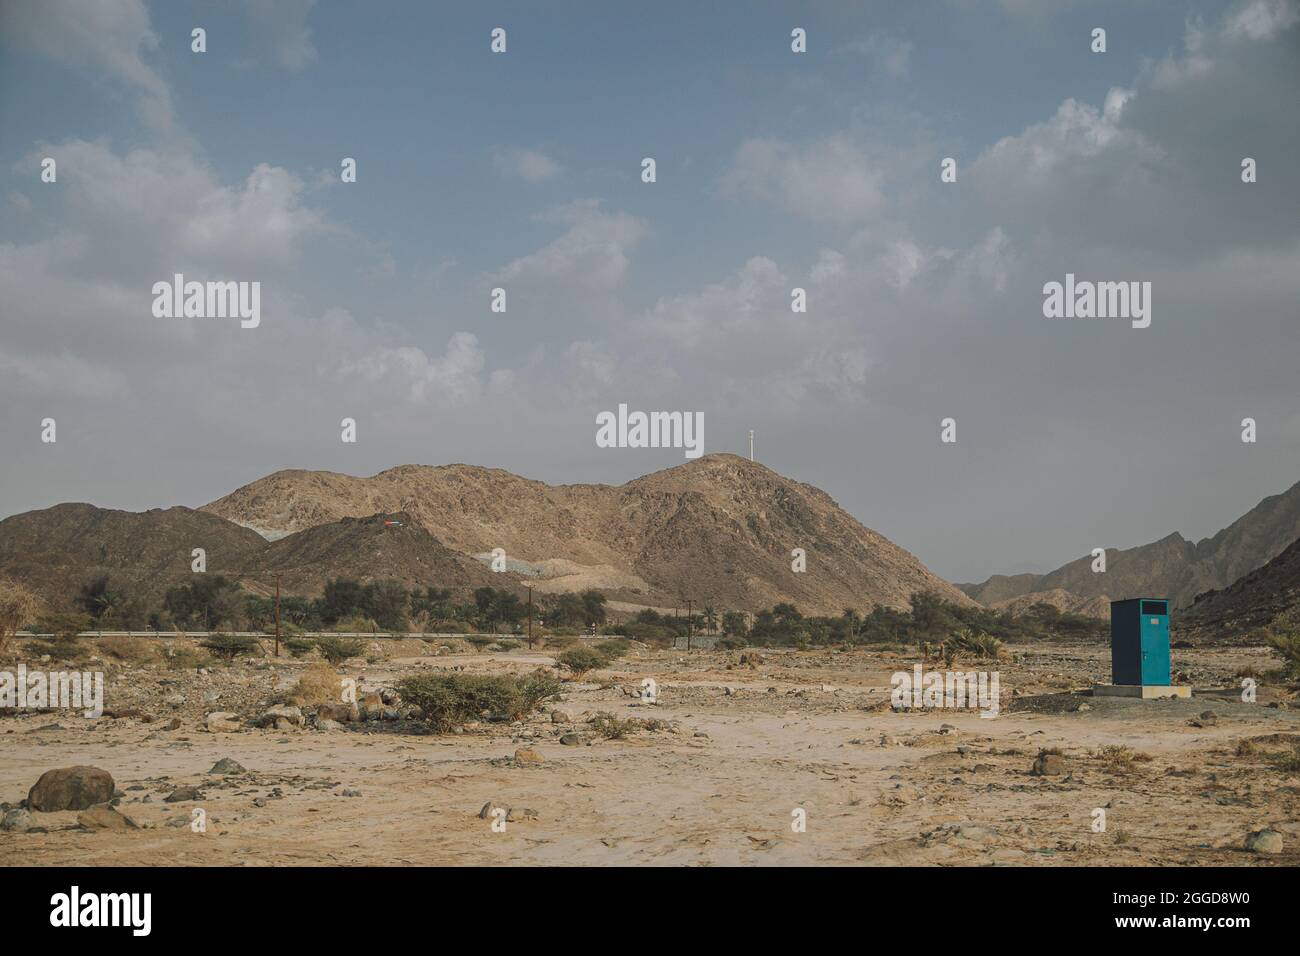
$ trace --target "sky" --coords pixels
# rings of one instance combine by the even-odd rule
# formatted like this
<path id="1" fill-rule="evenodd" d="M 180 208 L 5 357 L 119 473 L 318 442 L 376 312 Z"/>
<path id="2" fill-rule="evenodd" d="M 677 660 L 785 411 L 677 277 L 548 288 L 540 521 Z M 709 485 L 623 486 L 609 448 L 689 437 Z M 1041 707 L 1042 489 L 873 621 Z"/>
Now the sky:
<path id="1" fill-rule="evenodd" d="M 619 407 L 704 414 L 704 452 L 749 453 L 781 474 L 813 484 L 950 581 L 1055 567 L 1100 547 L 1131 547 L 1175 532 L 1203 538 L 1300 479 L 1300 177 L 1300 0 L 1213 2 L 1005 0 L 1001 2 L 411 3 L 0 0 L 0 517 L 71 500 L 130 510 L 205 503 L 282 467 L 370 475 L 399 464 L 471 462 L 550 482 L 620 482 L 686 461 L 682 449 L 598 448 L 595 415 Z M 1151 282 L 1151 320 L 1045 317 L 1043 286 L 1070 273 L 1082 280 Z M 186 279 L 261 283 L 261 322 L 154 316 L 154 282 Z M 506 312 L 491 311 L 491 289 L 506 289 Z M 806 290 L 807 312 L 791 311 L 793 288 Z M 342 159 L 356 159 L 356 182 L 342 182 Z M 956 182 L 941 182 L 943 159 L 956 159 Z M 342 419 L 356 420 L 356 442 L 341 441 Z M 1241 181 L 1244 157 L 1256 160 L 1256 182 Z M 1256 420 L 1257 441 L 1241 441 L 1245 417 Z M 506 52 L 491 51 L 493 29 L 505 29 Z M 806 30 L 806 53 L 791 50 L 794 29 Z M 56 441 L 42 442 L 43 419 L 56 420 Z M 940 440 L 945 418 L 955 419 L 955 443 Z M 643 158 L 655 159 L 656 181 L 643 182 Z M 190 48 L 197 27 L 206 31 L 206 53 Z M 42 181 L 44 158 L 55 159 L 56 181 Z"/>

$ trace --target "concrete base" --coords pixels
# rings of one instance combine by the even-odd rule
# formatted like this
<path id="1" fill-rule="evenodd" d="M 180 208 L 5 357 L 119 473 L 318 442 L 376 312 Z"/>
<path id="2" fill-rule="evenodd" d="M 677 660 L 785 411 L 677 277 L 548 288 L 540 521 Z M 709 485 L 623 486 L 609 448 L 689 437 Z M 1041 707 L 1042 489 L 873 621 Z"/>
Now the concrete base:
<path id="1" fill-rule="evenodd" d="M 1192 698 L 1192 687 L 1187 685 L 1106 685 L 1094 684 L 1092 690 L 1093 696 L 1106 696 L 1148 699 L 1173 698 Z"/>

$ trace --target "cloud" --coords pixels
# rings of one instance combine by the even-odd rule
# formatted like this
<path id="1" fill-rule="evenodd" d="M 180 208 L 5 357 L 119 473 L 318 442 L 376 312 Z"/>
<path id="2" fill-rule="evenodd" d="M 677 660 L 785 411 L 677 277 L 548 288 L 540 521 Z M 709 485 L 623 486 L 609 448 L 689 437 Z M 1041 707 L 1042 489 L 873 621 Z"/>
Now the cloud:
<path id="1" fill-rule="evenodd" d="M 312 41 L 311 30 L 306 24 L 306 20 L 317 0 L 244 0 L 245 11 L 248 17 L 252 46 L 259 58 L 264 59 L 289 72 L 300 72 L 318 61 L 318 53 Z"/>
<path id="2" fill-rule="evenodd" d="M 87 263 L 107 271 L 119 271 L 126 262 L 177 271 L 249 270 L 287 264 L 299 258 L 306 240 L 332 232 L 323 213 L 304 204 L 304 182 L 289 170 L 264 163 L 256 164 L 241 184 L 220 183 L 215 173 L 185 149 L 137 149 L 118 154 L 107 143 L 73 140 L 40 148 L 24 161 L 28 168 L 42 155 L 52 155 L 58 162 L 64 227 L 90 236 L 95 244 Z"/>
<path id="3" fill-rule="evenodd" d="M 148 12 L 141 0 L 99 0 L 93 3 L 82 3 L 75 0 L 43 0 L 39 2 L 9 2 L 0 4 L 0 38 L 16 48 L 37 53 L 73 67 L 89 67 L 98 71 L 113 84 L 135 94 L 138 113 L 149 127 L 164 132 L 172 128 L 174 116 L 170 91 L 158 73 L 146 63 L 145 56 L 159 48 L 159 38 L 152 28 Z"/>
<path id="4" fill-rule="evenodd" d="M 563 234 L 536 251 L 512 261 L 491 276 L 495 281 L 548 286 L 569 286 L 587 290 L 611 290 L 622 282 L 629 265 L 629 253 L 646 235 L 646 224 L 641 220 L 628 214 L 605 212 L 598 200 L 588 199 L 554 207 L 539 217 L 542 221 L 559 223 L 568 227 Z"/>
<path id="5" fill-rule="evenodd" d="M 338 368 L 336 379 L 356 378 L 372 386 L 383 386 L 384 390 L 402 392 L 410 403 L 461 406 L 479 399 L 484 386 L 482 375 L 486 362 L 476 336 L 462 330 L 452 335 L 443 354 L 432 358 L 418 347 L 377 348 L 358 359 L 342 362 Z M 507 383 L 508 379 L 497 377 L 498 384 Z"/>
<path id="6" fill-rule="evenodd" d="M 864 57 L 875 72 L 893 79 L 899 79 L 907 74 L 913 43 L 888 32 L 876 31 L 869 35 L 849 41 L 835 52 Z"/>
<path id="7" fill-rule="evenodd" d="M 539 150 L 518 148 L 497 148 L 493 154 L 494 165 L 502 175 L 519 178 L 531 183 L 541 182 L 553 178 L 559 174 L 562 167 L 557 163 Z"/>
<path id="8" fill-rule="evenodd" d="M 871 218 L 883 210 L 886 202 L 882 191 L 883 175 L 878 165 L 843 135 L 835 135 L 810 144 L 800 145 L 773 139 L 747 139 L 738 149 L 731 167 L 721 180 L 724 192 L 734 195 L 750 195 L 776 204 L 796 215 L 813 220 L 844 224 L 858 222 Z"/>

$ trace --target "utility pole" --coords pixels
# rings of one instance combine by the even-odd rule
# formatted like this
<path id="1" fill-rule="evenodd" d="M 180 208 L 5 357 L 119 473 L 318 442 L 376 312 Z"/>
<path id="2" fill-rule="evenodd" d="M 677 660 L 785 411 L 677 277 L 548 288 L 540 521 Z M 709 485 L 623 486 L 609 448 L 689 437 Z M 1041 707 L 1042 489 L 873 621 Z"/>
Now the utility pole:
<path id="1" fill-rule="evenodd" d="M 687 602 L 688 616 L 687 650 L 690 651 L 691 649 L 693 629 L 692 603 L 689 599 Z"/>
<path id="2" fill-rule="evenodd" d="M 279 648 L 281 635 L 280 630 L 280 574 L 276 573 L 275 619 L 275 658 L 280 656 Z"/>
<path id="3" fill-rule="evenodd" d="M 527 607 L 528 619 L 528 644 L 530 651 L 533 647 L 532 622 L 532 611 L 533 607 L 532 600 L 532 595 L 533 587 L 531 585 L 527 586 L 528 594 L 528 603 Z"/>
<path id="4" fill-rule="evenodd" d="M 754 460 L 754 430 L 749 430 L 750 460 L 752 463 Z"/>

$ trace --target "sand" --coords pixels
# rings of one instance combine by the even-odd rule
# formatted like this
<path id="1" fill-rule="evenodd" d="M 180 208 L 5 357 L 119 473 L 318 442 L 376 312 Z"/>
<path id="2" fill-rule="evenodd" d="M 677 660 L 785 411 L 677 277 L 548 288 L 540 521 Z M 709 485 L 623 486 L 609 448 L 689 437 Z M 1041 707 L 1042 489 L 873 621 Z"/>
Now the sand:
<path id="1" fill-rule="evenodd" d="M 1175 651 L 1175 665 L 1194 677 L 1199 694 L 1191 701 L 1151 702 L 1089 697 L 1082 691 L 1108 672 L 1104 646 L 1010 647 L 1006 659 L 967 666 L 1000 672 L 1002 712 L 991 720 L 970 711 L 891 711 L 889 674 L 911 668 L 915 658 L 887 653 L 766 650 L 755 666 L 739 664 L 741 651 L 636 651 L 610 668 L 568 683 L 560 709 L 574 720 L 556 724 L 545 711 L 517 724 L 484 722 L 458 735 L 413 734 L 410 724 L 354 723 L 339 732 L 252 730 L 212 734 L 201 728 L 205 710 L 234 710 L 249 717 L 305 664 L 280 661 L 221 668 L 202 681 L 222 698 L 206 702 L 191 676 L 141 666 L 111 677 L 109 707 L 138 706 L 158 719 L 87 719 L 44 713 L 0 717 L 0 801 L 16 804 L 45 769 L 84 763 L 110 770 L 124 796 L 118 808 L 144 827 L 129 831 L 82 830 L 73 812 L 32 815 L 44 832 L 0 832 L 0 865 L 294 865 L 298 864 L 611 865 L 1296 865 L 1300 850 L 1300 774 L 1275 765 L 1300 737 L 1300 715 L 1285 706 L 1292 693 L 1263 676 L 1258 703 L 1241 703 L 1236 673 L 1279 666 L 1263 649 Z M 419 670 L 521 671 L 551 663 L 546 653 L 521 651 L 385 657 L 341 668 L 366 686 L 385 686 Z M 676 725 L 571 747 L 558 742 L 561 733 L 589 731 L 584 719 L 601 711 Z M 1241 848 L 1246 835 L 1267 825 L 1284 834 L 1283 853 L 1263 856 Z M 1066 773 L 1035 777 L 1030 768 L 1042 748 L 1060 748 Z M 162 799 L 179 785 L 200 785 L 201 800 L 168 804 Z M 659 702 L 651 706 L 631 696 L 646 676 L 658 682 Z M 503 829 L 478 815 L 486 802 L 514 812 Z M 226 756 L 248 772 L 220 777 L 206 771 Z M 1130 747 L 1137 760 L 1107 759 L 1098 752 L 1112 746 Z M 542 755 L 541 763 L 517 763 L 512 757 L 521 746 Z M 191 831 L 193 808 L 206 812 L 206 832 Z M 173 709 L 164 699 L 179 688 L 189 702 Z M 1217 715 L 1209 727 L 1189 724 L 1208 709 Z M 1094 832 L 1096 809 L 1105 809 L 1106 830 Z M 391 645 L 402 656 L 422 641 Z M 159 729 L 179 715 L 180 729 Z"/>

